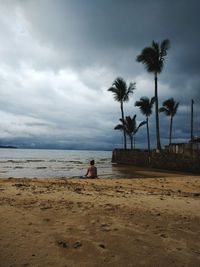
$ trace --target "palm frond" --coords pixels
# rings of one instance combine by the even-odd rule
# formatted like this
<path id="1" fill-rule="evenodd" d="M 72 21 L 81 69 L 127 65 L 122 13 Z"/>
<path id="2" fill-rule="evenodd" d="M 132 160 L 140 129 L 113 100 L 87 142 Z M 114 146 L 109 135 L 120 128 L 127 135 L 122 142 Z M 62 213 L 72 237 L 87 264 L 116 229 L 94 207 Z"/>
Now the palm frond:
<path id="1" fill-rule="evenodd" d="M 170 98 L 168 99 L 163 102 L 163 106 L 169 107 L 170 108 L 174 106 L 174 102 L 175 102 L 173 98 Z"/>
<path id="2" fill-rule="evenodd" d="M 121 118 L 118 120 L 122 123 L 117 125 L 114 127 L 114 130 L 124 130 L 125 128 L 125 124 L 122 118 Z"/>
<path id="3" fill-rule="evenodd" d="M 116 87 L 111 87 L 107 90 L 113 93 L 114 95 L 114 100 L 118 101 L 119 102 L 121 98 L 120 99 L 120 95 Z"/>
<path id="4" fill-rule="evenodd" d="M 157 58 L 155 50 L 151 47 L 147 47 L 143 49 L 141 53 L 137 58 L 138 63 L 139 62 L 142 62 L 145 66 L 148 72 L 155 72 L 156 67 L 157 63 Z"/>
<path id="5" fill-rule="evenodd" d="M 135 104 L 135 106 L 139 107 L 142 103 L 142 101 L 136 101 Z"/>
<path id="6" fill-rule="evenodd" d="M 179 102 L 177 102 L 174 107 L 173 114 L 173 116 L 175 116 L 177 112 L 179 106 Z"/>
<path id="7" fill-rule="evenodd" d="M 165 107 L 161 107 L 159 110 L 159 112 L 161 112 L 165 113 L 166 116 L 170 116 L 169 110 Z"/>
<path id="8" fill-rule="evenodd" d="M 160 57 L 163 58 L 167 55 L 167 51 L 169 50 L 170 46 L 170 41 L 167 39 L 163 40 L 163 41 L 160 46 Z"/>
<path id="9" fill-rule="evenodd" d="M 155 97 L 152 97 L 150 101 L 151 108 L 152 107 L 153 107 L 154 104 L 156 99 Z"/>
<path id="10" fill-rule="evenodd" d="M 159 48 L 160 50 L 159 45 L 160 44 L 156 43 L 153 39 L 152 44 L 152 46 L 156 53 L 157 54 L 159 54 Z"/>
<path id="11" fill-rule="evenodd" d="M 115 126 L 114 129 L 115 130 L 119 130 L 123 131 L 124 127 L 123 125 L 119 124 Z"/>
<path id="12" fill-rule="evenodd" d="M 114 93 L 117 93 L 117 91 L 116 87 L 111 87 L 107 90 Z"/>
<path id="13" fill-rule="evenodd" d="M 136 83 L 132 83 L 132 81 L 129 85 L 129 87 L 128 87 L 126 92 L 124 96 L 124 100 L 123 98 L 124 102 L 127 102 L 129 100 L 129 96 L 133 94 L 133 91 L 137 88 L 135 87 Z"/>
<path id="14" fill-rule="evenodd" d="M 137 127 L 135 130 L 134 134 L 136 134 L 140 127 L 141 127 L 146 124 L 146 121 L 142 121 Z"/>
<path id="15" fill-rule="evenodd" d="M 147 122 L 146 121 L 142 121 L 139 125 L 138 127 L 140 127 L 146 124 Z"/>

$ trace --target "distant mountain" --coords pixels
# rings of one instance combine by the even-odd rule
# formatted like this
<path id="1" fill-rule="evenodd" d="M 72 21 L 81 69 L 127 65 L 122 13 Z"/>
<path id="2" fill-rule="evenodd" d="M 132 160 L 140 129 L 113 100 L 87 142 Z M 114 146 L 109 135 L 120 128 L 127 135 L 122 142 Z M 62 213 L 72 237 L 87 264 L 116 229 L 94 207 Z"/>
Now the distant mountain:
<path id="1" fill-rule="evenodd" d="M 0 145 L 0 148 L 15 149 L 19 148 L 18 147 L 12 146 L 4 146 Z"/>

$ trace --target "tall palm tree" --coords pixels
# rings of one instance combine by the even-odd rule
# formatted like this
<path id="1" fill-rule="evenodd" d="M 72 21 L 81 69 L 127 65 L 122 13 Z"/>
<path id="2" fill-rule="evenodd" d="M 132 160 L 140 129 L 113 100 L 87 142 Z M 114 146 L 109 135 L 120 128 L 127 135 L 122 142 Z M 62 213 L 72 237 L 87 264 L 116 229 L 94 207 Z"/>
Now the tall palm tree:
<path id="1" fill-rule="evenodd" d="M 172 134 L 172 129 L 173 119 L 177 112 L 179 104 L 179 102 L 174 102 L 176 101 L 172 98 L 169 99 L 163 102 L 163 106 L 159 109 L 159 112 L 164 112 L 166 116 L 170 116 L 170 122 L 169 139 L 169 144 L 171 144 Z"/>
<path id="2" fill-rule="evenodd" d="M 135 89 L 135 83 L 130 83 L 128 87 L 126 83 L 123 79 L 119 77 L 117 78 L 116 78 L 111 87 L 107 90 L 111 92 L 114 94 L 114 99 L 119 102 L 120 102 L 120 106 L 122 119 L 122 123 L 124 126 L 124 114 L 123 103 L 129 101 L 129 96 L 134 93 L 133 92 Z M 124 149 L 128 148 L 127 147 L 126 136 L 125 128 L 123 128 L 124 140 Z"/>
<path id="3" fill-rule="evenodd" d="M 157 150 L 161 150 L 160 136 L 159 125 L 158 101 L 158 86 L 157 84 L 158 76 L 162 71 L 164 64 L 165 58 L 167 54 L 167 52 L 170 46 L 170 42 L 168 39 L 164 40 L 163 40 L 161 44 L 157 43 L 153 41 L 151 46 L 143 49 L 140 55 L 138 55 L 136 59 L 138 62 L 142 62 L 146 67 L 147 71 L 154 74 L 155 86 L 155 106 L 156 126 L 156 132 Z"/>
<path id="4" fill-rule="evenodd" d="M 125 132 L 128 136 L 130 138 L 131 148 L 132 150 L 133 148 L 133 138 L 139 129 L 139 128 L 145 124 L 146 124 L 146 121 L 141 122 L 137 127 L 136 116 L 135 114 L 132 119 L 130 116 L 126 116 L 124 123 L 124 125 L 122 119 L 120 119 L 121 123 L 122 124 L 119 124 L 113 129 L 118 130 L 125 130 Z"/>
<path id="5" fill-rule="evenodd" d="M 150 99 L 147 97 L 141 97 L 140 100 L 135 102 L 135 106 L 139 107 L 140 110 L 142 114 L 146 116 L 146 122 L 147 132 L 148 148 L 148 152 L 150 156 L 150 144 L 149 127 L 149 117 L 152 113 L 152 108 L 154 104 L 155 100 L 155 97 L 153 97 Z"/>

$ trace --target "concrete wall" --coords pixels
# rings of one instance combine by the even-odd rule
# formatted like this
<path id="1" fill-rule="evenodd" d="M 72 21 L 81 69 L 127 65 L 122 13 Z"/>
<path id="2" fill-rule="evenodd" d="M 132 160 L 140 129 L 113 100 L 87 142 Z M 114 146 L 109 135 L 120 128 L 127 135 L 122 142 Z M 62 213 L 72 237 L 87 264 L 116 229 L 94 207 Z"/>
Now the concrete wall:
<path id="1" fill-rule="evenodd" d="M 193 156 L 171 153 L 163 150 L 163 151 L 159 153 L 153 152 L 151 153 L 150 164 L 149 161 L 148 151 L 138 150 L 130 150 L 116 149 L 114 150 L 113 151 L 112 158 L 112 162 L 115 163 L 132 165 L 139 166 L 150 167 L 154 168 L 170 170 L 185 171 L 197 173 L 200 173 L 200 154 Z"/>

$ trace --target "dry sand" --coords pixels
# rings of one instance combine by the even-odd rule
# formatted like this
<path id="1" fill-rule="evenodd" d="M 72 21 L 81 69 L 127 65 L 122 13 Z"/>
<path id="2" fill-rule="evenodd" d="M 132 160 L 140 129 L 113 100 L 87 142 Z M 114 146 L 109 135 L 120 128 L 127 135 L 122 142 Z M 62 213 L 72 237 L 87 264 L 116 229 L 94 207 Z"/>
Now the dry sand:
<path id="1" fill-rule="evenodd" d="M 50 266 L 84 266 L 88 267 L 103 266 L 123 267 L 134 266 L 150 266 L 154 267 L 161 266 L 187 266 L 196 267 L 200 266 L 200 176 L 174 173 L 146 171 L 144 177 L 155 177 L 157 178 L 133 179 L 95 179 L 91 180 L 75 179 L 0 179 L 0 267 L 15 266 L 37 266 L 41 267 Z M 141 170 L 137 177 L 141 177 Z"/>

